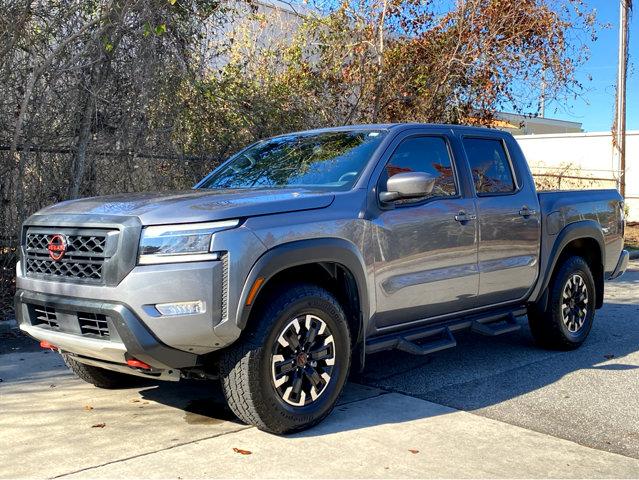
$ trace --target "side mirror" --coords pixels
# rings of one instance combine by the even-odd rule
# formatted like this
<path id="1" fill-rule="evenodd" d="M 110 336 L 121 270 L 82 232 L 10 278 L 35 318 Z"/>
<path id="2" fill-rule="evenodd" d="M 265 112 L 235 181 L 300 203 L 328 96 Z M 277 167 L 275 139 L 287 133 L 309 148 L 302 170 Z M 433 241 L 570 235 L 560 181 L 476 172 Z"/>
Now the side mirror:
<path id="1" fill-rule="evenodd" d="M 435 184 L 436 178 L 424 172 L 405 172 L 394 175 L 387 180 L 387 191 L 379 193 L 379 197 L 382 202 L 390 202 L 401 199 L 425 197 L 431 193 Z"/>

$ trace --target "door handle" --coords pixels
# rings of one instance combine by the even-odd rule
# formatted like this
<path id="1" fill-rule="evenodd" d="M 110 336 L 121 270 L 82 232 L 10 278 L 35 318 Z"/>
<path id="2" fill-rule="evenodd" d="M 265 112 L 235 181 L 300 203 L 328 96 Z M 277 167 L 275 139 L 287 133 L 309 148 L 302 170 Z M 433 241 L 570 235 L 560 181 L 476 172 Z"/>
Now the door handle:
<path id="1" fill-rule="evenodd" d="M 524 206 L 518 211 L 519 215 L 525 218 L 529 217 L 536 214 L 536 210 L 532 209 L 531 210 L 528 206 Z"/>
<path id="2" fill-rule="evenodd" d="M 476 215 L 472 214 L 470 214 L 470 215 L 463 211 L 461 211 L 454 217 L 457 222 L 464 223 L 472 220 L 476 220 Z"/>

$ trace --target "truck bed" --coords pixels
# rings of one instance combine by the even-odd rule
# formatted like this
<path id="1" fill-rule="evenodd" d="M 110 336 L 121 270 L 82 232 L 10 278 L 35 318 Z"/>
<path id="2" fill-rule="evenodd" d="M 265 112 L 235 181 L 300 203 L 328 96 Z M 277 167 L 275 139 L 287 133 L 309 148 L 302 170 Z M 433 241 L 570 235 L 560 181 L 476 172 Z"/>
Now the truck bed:
<path id="1" fill-rule="evenodd" d="M 614 189 L 598 189 L 596 190 L 566 190 L 538 192 L 539 203 L 542 215 L 541 262 L 542 268 L 546 265 L 556 241 L 556 236 L 566 226 L 579 221 L 592 221 L 600 225 L 603 236 L 603 244 L 605 245 L 603 262 L 605 273 L 611 274 L 616 266 L 619 257 L 619 253 L 623 247 L 623 200 L 618 191 Z"/>

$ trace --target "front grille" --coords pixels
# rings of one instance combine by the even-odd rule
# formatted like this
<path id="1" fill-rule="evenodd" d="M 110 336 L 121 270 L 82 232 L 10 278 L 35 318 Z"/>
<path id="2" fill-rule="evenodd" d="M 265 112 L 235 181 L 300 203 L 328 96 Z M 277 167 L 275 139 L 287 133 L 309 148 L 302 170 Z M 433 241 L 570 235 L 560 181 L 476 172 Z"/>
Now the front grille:
<path id="1" fill-rule="evenodd" d="M 104 338 L 110 337 L 107 319 L 105 315 L 101 314 L 78 312 L 77 316 L 81 332 L 84 335 L 95 335 Z"/>
<path id="2" fill-rule="evenodd" d="M 31 324 L 35 326 L 46 327 L 65 333 L 78 334 L 85 336 L 107 340 L 111 338 L 109 325 L 110 323 L 110 317 L 104 314 L 72 310 L 65 308 L 60 310 L 50 306 L 44 306 L 36 304 L 28 305 L 29 316 Z"/>
<path id="3" fill-rule="evenodd" d="M 34 306 L 33 311 L 35 317 L 33 320 L 33 325 L 40 325 L 44 324 L 52 328 L 58 329 L 59 325 L 56 312 L 53 308 L 45 306 Z"/>
<path id="4" fill-rule="evenodd" d="M 103 254 L 105 250 L 106 240 L 106 235 L 69 235 L 66 237 L 67 243 L 67 255 L 76 252 L 88 253 L 96 255 Z M 48 251 L 47 247 L 51 238 L 55 234 L 29 233 L 27 236 L 27 250 L 33 250 Z"/>
<path id="5" fill-rule="evenodd" d="M 97 283 L 101 283 L 104 279 L 103 267 L 106 259 L 108 230 L 100 230 L 85 234 L 81 233 L 65 235 L 66 243 L 66 250 L 61 259 L 56 261 L 51 258 L 47 247 L 56 233 L 28 231 L 26 236 L 25 255 L 25 264 L 26 274 L 30 276 L 49 276 L 83 280 Z"/>
<path id="6" fill-rule="evenodd" d="M 27 257 L 26 264 L 27 273 L 39 274 L 43 275 L 69 277 L 84 279 L 98 280 L 102 279 L 102 262 L 89 263 L 85 261 L 73 261 L 63 260 L 56 262 L 47 259 L 35 258 L 31 258 Z"/>

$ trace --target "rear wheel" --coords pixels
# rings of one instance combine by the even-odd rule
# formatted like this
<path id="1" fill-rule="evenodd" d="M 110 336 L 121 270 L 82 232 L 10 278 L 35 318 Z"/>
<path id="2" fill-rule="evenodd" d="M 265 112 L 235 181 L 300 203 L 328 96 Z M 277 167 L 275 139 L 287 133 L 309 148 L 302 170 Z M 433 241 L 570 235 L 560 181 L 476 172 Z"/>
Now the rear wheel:
<path id="1" fill-rule="evenodd" d="M 586 339 L 591 329 L 595 313 L 595 286 L 593 276 L 587 263 L 582 257 L 572 256 L 566 258 L 558 267 L 549 285 L 549 296 L 547 306 L 543 311 L 537 306 L 532 306 L 528 313 L 529 323 L 533 336 L 537 342 L 544 347 L 568 350 L 579 347 Z"/>
<path id="2" fill-rule="evenodd" d="M 343 310 L 338 302 L 328 291 L 313 285 L 299 285 L 272 295 L 254 328 L 248 331 L 240 341 L 223 353 L 220 364 L 223 390 L 231 409 L 244 422 L 273 433 L 284 433 L 308 428 L 318 423 L 331 412 L 345 384 L 350 364 L 351 345 L 348 326 Z"/>
<path id="3" fill-rule="evenodd" d="M 61 354 L 65 363 L 73 372 L 79 378 L 100 388 L 109 389 L 129 387 L 136 383 L 136 377 L 84 364 L 77 361 L 66 354 Z"/>

